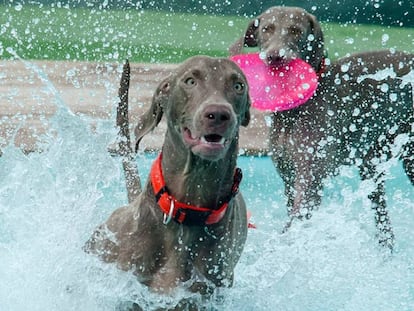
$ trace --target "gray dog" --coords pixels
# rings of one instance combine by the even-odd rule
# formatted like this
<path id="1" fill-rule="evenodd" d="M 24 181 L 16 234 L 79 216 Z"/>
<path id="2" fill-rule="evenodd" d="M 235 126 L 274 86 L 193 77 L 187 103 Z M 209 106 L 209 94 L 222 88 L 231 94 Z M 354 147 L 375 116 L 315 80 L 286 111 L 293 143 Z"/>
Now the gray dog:
<path id="1" fill-rule="evenodd" d="M 238 189 L 241 173 L 236 167 L 238 148 L 239 127 L 248 125 L 250 118 L 250 103 L 246 79 L 236 64 L 226 58 L 218 59 L 200 56 L 190 59 L 183 63 L 157 87 L 150 109 L 142 116 L 136 131 L 137 141 L 157 126 L 163 115 L 166 115 L 167 127 L 162 152 L 153 165 L 148 181 L 139 197 L 127 206 L 117 209 L 104 224 L 97 229 L 85 246 L 88 251 L 96 254 L 106 262 L 115 262 L 120 269 L 133 271 L 141 282 L 156 292 L 169 294 L 178 286 L 186 286 L 190 292 L 197 292 L 207 297 L 218 287 L 232 286 L 234 269 L 244 247 L 248 227 L 245 203 Z M 192 300 L 183 301 L 174 310 L 194 307 Z"/>
<path id="2" fill-rule="evenodd" d="M 230 49 L 230 54 L 239 54 L 243 46 L 258 47 L 263 54 L 265 62 L 273 66 L 281 66 L 298 57 L 309 63 L 319 75 L 319 83 L 317 91 L 309 101 L 300 107 L 287 111 L 271 113 L 272 125 L 270 131 L 270 141 L 273 161 L 285 184 L 290 219 L 287 229 L 294 218 L 310 218 L 312 210 L 320 204 L 324 178 L 338 173 L 338 168 L 342 165 L 358 165 L 362 180 L 371 179 L 376 183 L 368 194 L 376 213 L 375 218 L 381 245 L 393 248 L 394 236 L 386 208 L 383 171 L 381 164 L 393 157 L 402 158 L 405 172 L 414 185 L 414 118 L 413 105 L 414 55 L 391 51 L 365 52 L 343 58 L 329 65 L 324 56 L 324 43 L 321 28 L 316 18 L 301 8 L 291 7 L 272 7 L 250 22 L 244 36 L 237 41 Z"/>

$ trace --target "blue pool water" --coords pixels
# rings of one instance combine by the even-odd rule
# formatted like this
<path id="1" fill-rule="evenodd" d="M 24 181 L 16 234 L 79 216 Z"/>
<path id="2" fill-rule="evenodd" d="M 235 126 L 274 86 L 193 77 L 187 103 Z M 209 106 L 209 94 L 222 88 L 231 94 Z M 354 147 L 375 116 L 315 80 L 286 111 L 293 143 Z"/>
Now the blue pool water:
<path id="1" fill-rule="evenodd" d="M 241 188 L 258 229 L 250 230 L 243 255 L 236 269 L 234 287 L 222 292 L 226 299 L 219 309 L 226 310 L 414 310 L 414 190 L 397 161 L 390 161 L 387 192 L 390 213 L 396 236 L 396 248 L 393 256 L 388 256 L 377 247 L 373 214 L 365 195 L 366 184 L 360 182 L 356 169 L 343 168 L 339 177 L 327 181 L 322 205 L 311 220 L 295 223 L 288 233 L 280 234 L 287 219 L 282 184 L 268 157 L 240 157 L 239 166 L 243 169 L 244 177 Z M 83 310 L 98 311 L 113 310 L 118 301 L 137 296 L 155 302 L 161 298 L 151 294 L 128 273 L 122 272 L 82 252 L 81 248 L 95 227 L 107 218 L 111 211 L 127 202 L 120 160 L 109 156 L 106 149 L 116 134 L 112 121 L 99 121 L 96 130 L 91 131 L 88 120 L 70 113 L 56 94 L 55 102 L 59 108 L 50 125 L 58 137 L 44 136 L 44 152 L 23 155 L 21 151 L 11 146 L 4 149 L 0 164 L 0 311 L 55 311 Z M 146 176 L 153 156 L 139 154 L 137 158 L 141 176 Z M 48 86 L 53 92 L 53 85 Z"/>

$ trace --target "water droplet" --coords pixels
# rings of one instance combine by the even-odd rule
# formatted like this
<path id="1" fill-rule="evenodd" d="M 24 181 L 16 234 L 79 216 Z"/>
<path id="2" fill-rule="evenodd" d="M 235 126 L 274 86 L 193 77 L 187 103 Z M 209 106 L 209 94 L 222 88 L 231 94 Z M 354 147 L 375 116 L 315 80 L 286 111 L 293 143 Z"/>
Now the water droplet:
<path id="1" fill-rule="evenodd" d="M 354 39 L 352 38 L 346 38 L 345 41 L 346 44 L 351 44 L 349 45 L 354 44 Z"/>
<path id="2" fill-rule="evenodd" d="M 262 52 L 259 53 L 259 58 L 262 60 L 266 59 L 266 53 L 262 51 Z"/>
<path id="3" fill-rule="evenodd" d="M 397 94 L 396 93 L 392 93 L 391 95 L 390 93 L 390 100 L 394 102 L 397 101 Z"/>
<path id="4" fill-rule="evenodd" d="M 382 44 L 386 44 L 389 39 L 389 35 L 387 34 L 383 34 L 381 38 L 381 40 Z"/>
<path id="5" fill-rule="evenodd" d="M 358 116 L 360 113 L 360 109 L 359 108 L 355 108 L 353 111 L 352 116 Z"/>
<path id="6" fill-rule="evenodd" d="M 357 129 L 356 125 L 355 124 L 351 124 L 349 128 L 349 129 L 351 132 L 355 132 Z"/>
<path id="7" fill-rule="evenodd" d="M 344 64 L 342 65 L 341 66 L 341 71 L 343 72 L 347 72 L 349 69 L 349 64 Z"/>

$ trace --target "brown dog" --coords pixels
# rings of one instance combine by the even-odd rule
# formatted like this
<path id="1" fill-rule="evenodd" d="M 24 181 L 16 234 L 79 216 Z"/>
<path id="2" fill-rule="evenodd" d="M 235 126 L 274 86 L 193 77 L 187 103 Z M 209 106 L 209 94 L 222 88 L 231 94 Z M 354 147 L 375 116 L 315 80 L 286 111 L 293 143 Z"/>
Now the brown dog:
<path id="1" fill-rule="evenodd" d="M 403 161 L 405 172 L 414 185 L 414 118 L 413 105 L 414 55 L 390 51 L 367 52 L 353 55 L 328 64 L 328 60 L 324 58 L 324 43 L 321 28 L 316 18 L 301 8 L 291 7 L 272 7 L 250 22 L 244 36 L 237 41 L 230 49 L 230 54 L 239 54 L 243 46 L 259 48 L 265 62 L 273 66 L 280 66 L 296 58 L 301 58 L 310 64 L 320 76 L 318 88 L 313 97 L 305 104 L 292 110 L 272 113 L 272 125 L 270 131 L 270 142 L 273 161 L 285 184 L 289 213 L 291 219 L 286 228 L 290 226 L 292 220 L 296 218 L 310 217 L 312 210 L 320 204 L 324 178 L 337 174 L 341 165 L 358 165 L 362 179 L 372 179 L 376 185 L 368 193 L 376 213 L 375 217 L 378 230 L 380 244 L 393 249 L 394 237 L 386 207 L 382 163 L 394 156 L 400 157 Z"/>
<path id="2" fill-rule="evenodd" d="M 108 262 L 114 262 L 121 270 L 133 270 L 139 281 L 157 292 L 169 293 L 178 286 L 185 284 L 190 292 L 199 292 L 207 297 L 217 287 L 232 286 L 234 269 L 245 244 L 247 229 L 246 209 L 244 201 L 238 190 L 241 175 L 236 166 L 239 127 L 248 125 L 250 118 L 250 103 L 246 79 L 237 65 L 227 59 L 217 59 L 199 56 L 190 59 L 180 65 L 175 72 L 161 83 L 155 93 L 150 109 L 145 113 L 136 129 L 138 144 L 142 137 L 156 127 L 164 114 L 167 121 L 167 130 L 161 154 L 154 163 L 148 181 L 139 197 L 129 205 L 116 210 L 105 223 L 98 228 L 87 243 L 86 249 Z M 193 304 L 189 301 L 183 301 L 175 308 L 180 309 Z"/>

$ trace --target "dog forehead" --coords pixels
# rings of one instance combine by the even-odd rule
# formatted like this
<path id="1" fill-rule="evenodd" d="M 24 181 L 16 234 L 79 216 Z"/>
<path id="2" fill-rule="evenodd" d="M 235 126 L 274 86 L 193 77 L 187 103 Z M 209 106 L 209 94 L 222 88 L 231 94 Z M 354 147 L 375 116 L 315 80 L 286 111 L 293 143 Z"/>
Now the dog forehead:
<path id="1" fill-rule="evenodd" d="M 232 61 L 226 58 L 216 58 L 204 56 L 196 56 L 189 59 L 183 63 L 178 67 L 176 72 L 177 76 L 182 76 L 188 74 L 193 74 L 201 78 L 207 79 L 212 77 L 220 80 L 224 78 L 237 79 L 245 79 L 244 75 L 240 68 Z"/>
<path id="2" fill-rule="evenodd" d="M 270 8 L 263 13 L 259 18 L 260 21 L 267 20 L 265 21 L 275 23 L 282 20 L 285 21 L 289 21 L 296 22 L 303 19 L 303 17 L 308 15 L 307 11 L 299 7 L 290 7 L 276 6 Z"/>

